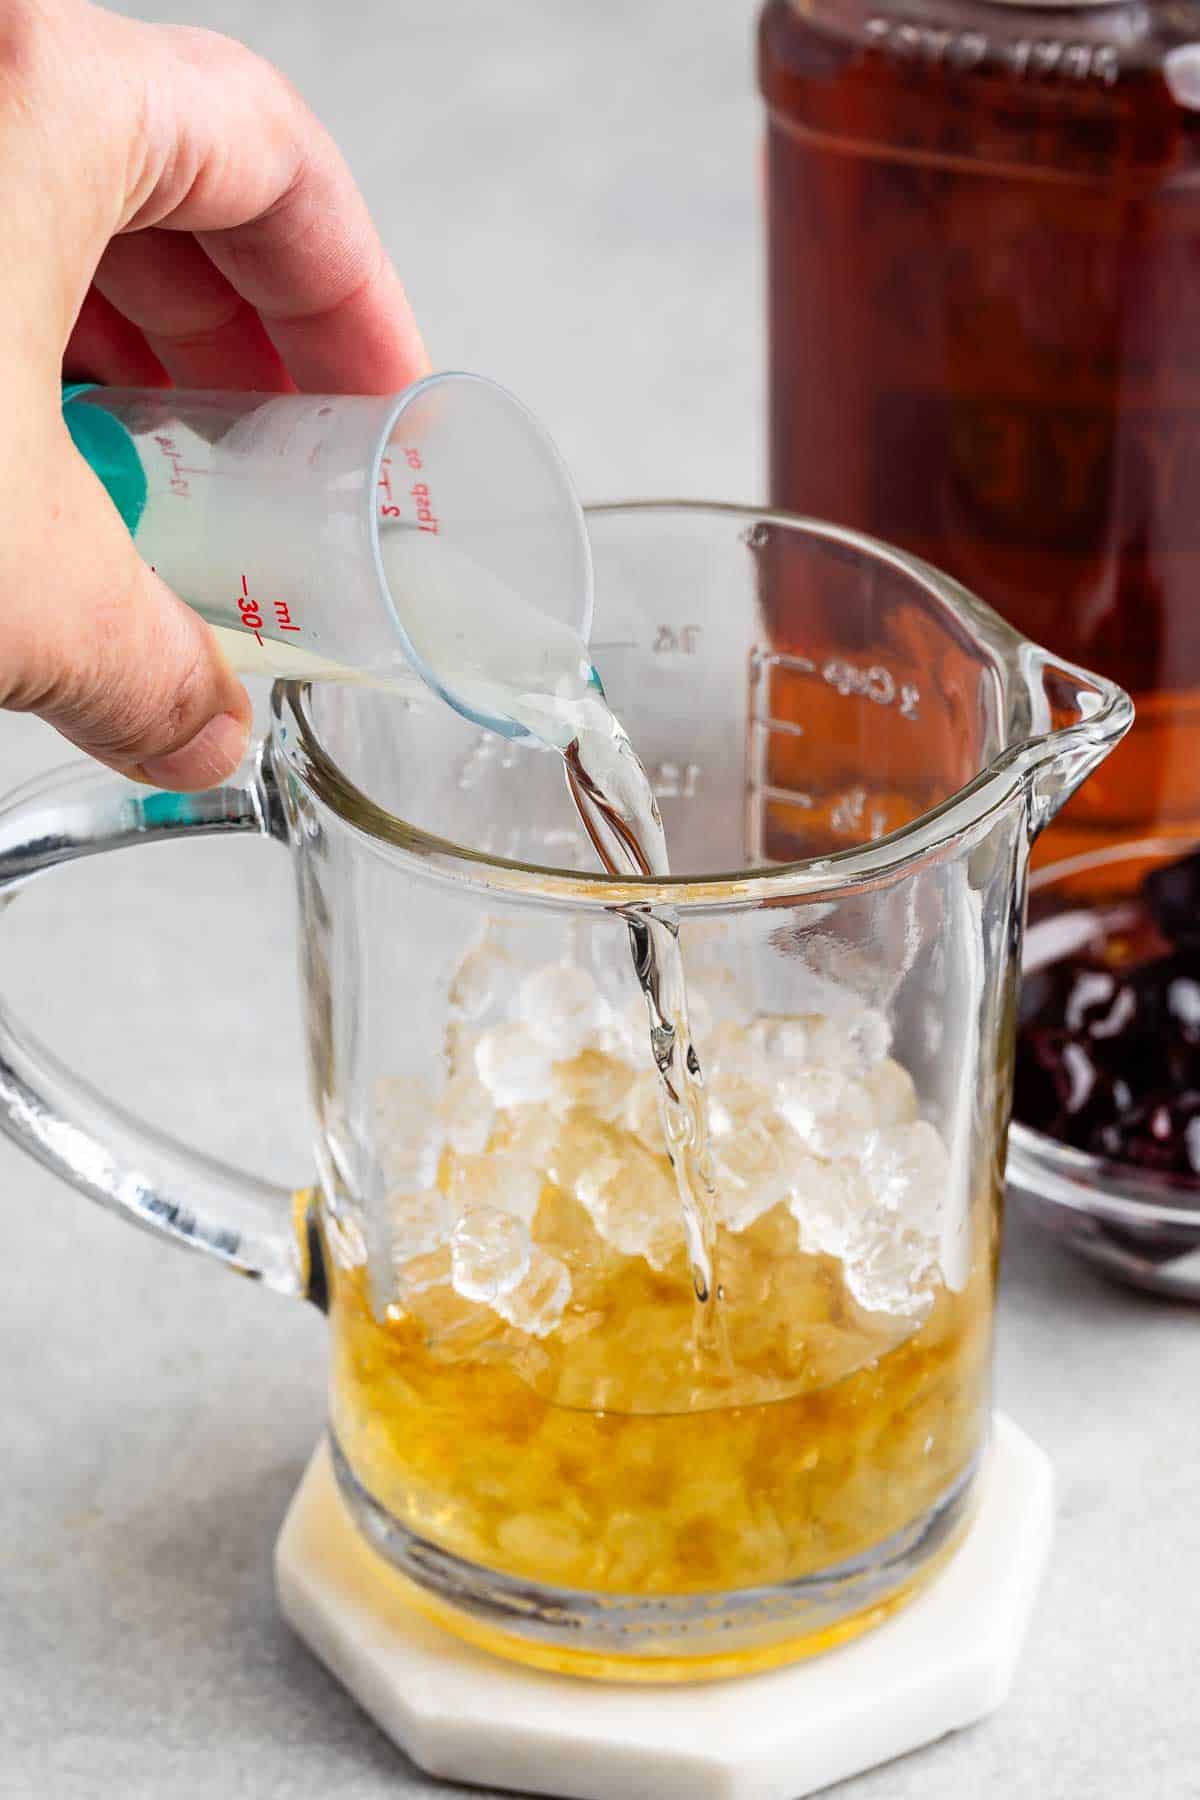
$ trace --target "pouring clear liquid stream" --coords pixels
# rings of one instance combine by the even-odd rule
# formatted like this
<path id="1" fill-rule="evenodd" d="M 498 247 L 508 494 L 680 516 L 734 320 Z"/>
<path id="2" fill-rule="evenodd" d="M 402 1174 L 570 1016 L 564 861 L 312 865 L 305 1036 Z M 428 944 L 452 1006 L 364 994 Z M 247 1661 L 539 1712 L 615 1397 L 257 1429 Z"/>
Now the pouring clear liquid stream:
<path id="1" fill-rule="evenodd" d="M 471 610 L 476 629 L 459 647 L 442 637 L 437 667 L 449 691 L 477 717 L 510 720 L 526 734 L 525 741 L 561 754 L 573 803 L 604 869 L 613 876 L 666 877 L 671 873 L 665 833 L 650 779 L 618 718 L 609 707 L 583 638 L 498 585 L 485 571 L 460 570 L 477 599 Z M 677 1189 L 696 1298 L 705 1303 L 713 1291 L 716 1199 L 701 1069 L 690 1031 L 684 969 L 676 919 L 662 909 L 631 911 L 627 914 L 634 971 L 647 1006 L 650 1048 L 659 1083 L 659 1112 Z M 439 611 L 439 587 L 454 570 L 408 534 L 381 532 L 383 563 L 396 590 L 417 596 L 433 628 Z M 438 577 L 426 585 L 414 580 L 413 550 Z"/>

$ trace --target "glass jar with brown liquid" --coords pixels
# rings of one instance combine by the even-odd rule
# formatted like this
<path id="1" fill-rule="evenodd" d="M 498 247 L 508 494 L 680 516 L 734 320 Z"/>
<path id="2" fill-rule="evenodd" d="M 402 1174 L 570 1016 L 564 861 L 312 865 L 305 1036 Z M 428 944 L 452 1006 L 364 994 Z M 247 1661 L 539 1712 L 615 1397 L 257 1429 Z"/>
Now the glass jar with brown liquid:
<path id="1" fill-rule="evenodd" d="M 768 106 L 771 494 L 775 504 L 872 532 L 926 557 L 980 594 L 1022 630 L 1066 657 L 1112 676 L 1134 694 L 1139 718 L 1127 742 L 1072 803 L 1040 849 L 1044 861 L 1150 836 L 1190 843 L 1200 834 L 1200 5 L 1064 5 L 1051 9 L 1000 0 L 769 0 L 761 17 L 761 79 Z"/>

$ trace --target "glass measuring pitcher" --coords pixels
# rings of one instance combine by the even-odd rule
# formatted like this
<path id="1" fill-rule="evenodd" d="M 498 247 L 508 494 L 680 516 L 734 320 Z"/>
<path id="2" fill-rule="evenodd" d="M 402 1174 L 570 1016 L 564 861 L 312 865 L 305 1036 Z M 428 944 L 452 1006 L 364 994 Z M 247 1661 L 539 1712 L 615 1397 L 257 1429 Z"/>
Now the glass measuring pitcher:
<path id="1" fill-rule="evenodd" d="M 404 702 L 364 687 L 277 685 L 269 735 L 238 781 L 208 794 L 158 794 L 91 767 L 31 786 L 0 813 L 0 887 L 9 894 L 62 860 L 167 837 L 244 830 L 289 846 L 297 880 L 300 956 L 319 1180 L 299 1198 L 186 1148 L 100 1099 L 7 1017 L 0 1021 L 0 1119 L 17 1141 L 92 1197 L 331 1313 L 331 1452 L 348 1512 L 413 1602 L 477 1643 L 542 1666 L 631 1679 L 693 1679 L 762 1667 L 832 1644 L 881 1619 L 939 1565 L 967 1524 L 987 1434 L 992 1307 L 1028 851 L 1033 836 L 1130 722 L 1121 690 L 1051 658 L 927 566 L 839 528 L 741 509 L 665 504 L 594 509 L 589 518 L 597 577 L 595 662 L 655 784 L 676 875 L 642 882 L 601 877 L 570 807 L 558 759 L 482 732 L 422 694 Z M 678 929 L 706 1090 L 718 1200 L 713 1298 L 696 1301 L 655 1107 L 646 1018 L 631 963 L 629 921 L 651 907 Z"/>

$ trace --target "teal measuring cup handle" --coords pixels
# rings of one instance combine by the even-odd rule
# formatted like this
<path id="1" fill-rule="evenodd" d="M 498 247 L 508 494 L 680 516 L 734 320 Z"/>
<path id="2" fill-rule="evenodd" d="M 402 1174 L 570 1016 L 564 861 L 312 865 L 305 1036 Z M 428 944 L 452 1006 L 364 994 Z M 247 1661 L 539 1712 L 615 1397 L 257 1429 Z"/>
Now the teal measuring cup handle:
<path id="1" fill-rule="evenodd" d="M 147 502 L 148 482 L 136 446 L 122 423 L 115 416 L 92 407 L 70 405 L 76 396 L 94 390 L 95 383 L 62 383 L 62 402 L 64 420 L 75 447 L 101 481 L 131 535 L 135 537 Z"/>
<path id="2" fill-rule="evenodd" d="M 39 1162 L 100 1204 L 184 1247 L 200 1249 L 278 1292 L 324 1304 L 324 1271 L 310 1194 L 260 1179 L 185 1145 L 115 1105 L 65 1066 L 0 1005 L 0 1130 Z M 108 851 L 173 838 L 239 832 L 287 841 L 279 797 L 260 745 L 235 779 L 219 789 L 180 795 L 144 788 L 95 766 L 79 765 L 36 779 L 0 803 L 0 912 L 37 877 L 62 864 Z"/>

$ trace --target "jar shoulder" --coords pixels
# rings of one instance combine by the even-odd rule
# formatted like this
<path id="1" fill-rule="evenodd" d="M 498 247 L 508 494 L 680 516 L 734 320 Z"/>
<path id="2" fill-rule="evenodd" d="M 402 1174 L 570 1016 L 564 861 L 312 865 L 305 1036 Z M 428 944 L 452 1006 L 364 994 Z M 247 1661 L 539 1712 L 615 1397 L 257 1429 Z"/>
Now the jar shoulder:
<path id="1" fill-rule="evenodd" d="M 809 0 L 802 9 L 791 0 L 767 0 L 760 17 L 760 79 L 773 119 L 779 124 L 932 155 L 945 151 L 987 162 L 1031 164 L 1092 177 L 1125 167 L 1189 173 L 1200 158 L 1200 0 L 1159 7 L 1125 4 L 1030 6 L 1019 0 Z"/>

